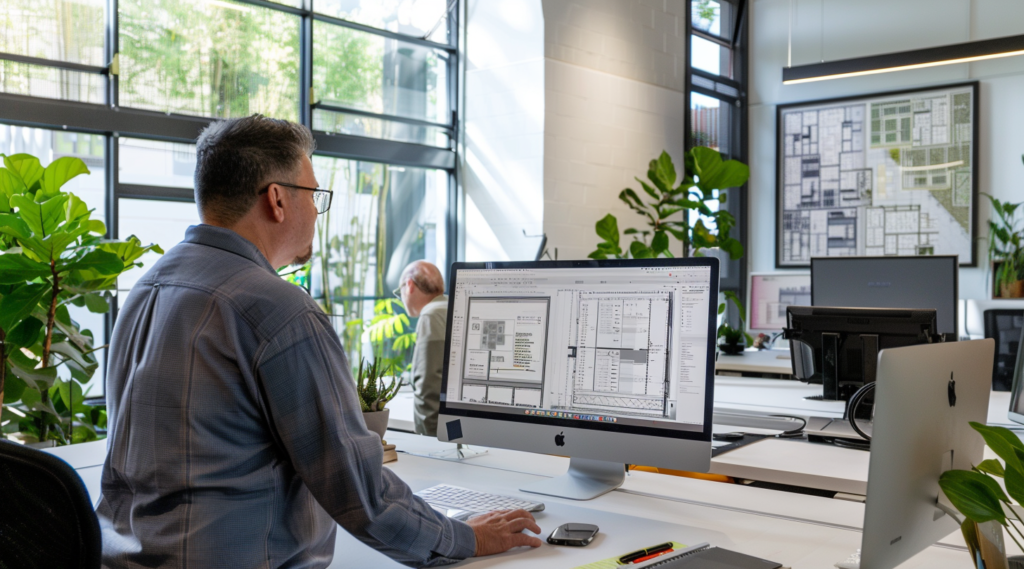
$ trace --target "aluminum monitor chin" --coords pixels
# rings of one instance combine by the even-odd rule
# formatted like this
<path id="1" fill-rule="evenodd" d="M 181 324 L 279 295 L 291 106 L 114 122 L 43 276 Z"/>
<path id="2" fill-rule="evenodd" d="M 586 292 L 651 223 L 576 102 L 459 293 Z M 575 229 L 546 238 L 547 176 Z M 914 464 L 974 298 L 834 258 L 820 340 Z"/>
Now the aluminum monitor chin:
<path id="1" fill-rule="evenodd" d="M 719 260 L 710 258 L 471 263 L 453 263 L 449 277 L 449 305 L 438 431 L 439 440 L 571 457 L 569 473 L 522 490 L 580 499 L 594 498 L 622 484 L 625 463 L 704 472 L 710 468 L 715 338 L 719 284 Z"/>

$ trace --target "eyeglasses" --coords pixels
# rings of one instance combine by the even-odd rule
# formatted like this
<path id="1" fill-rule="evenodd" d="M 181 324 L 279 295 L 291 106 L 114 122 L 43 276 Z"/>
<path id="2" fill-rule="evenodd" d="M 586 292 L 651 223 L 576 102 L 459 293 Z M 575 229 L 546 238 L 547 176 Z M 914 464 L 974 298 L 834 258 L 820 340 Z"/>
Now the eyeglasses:
<path id="1" fill-rule="evenodd" d="M 322 214 L 329 210 L 332 202 L 333 194 L 333 190 L 326 190 L 318 188 L 311 188 L 287 183 L 274 182 L 270 183 L 286 187 L 305 190 L 314 192 L 313 196 L 313 200 L 317 210 L 318 214 Z M 269 185 L 258 193 L 263 194 L 269 192 Z"/>
<path id="2" fill-rule="evenodd" d="M 401 300 L 401 295 L 402 285 L 398 285 L 400 286 L 392 291 L 392 292 L 394 296 L 400 300 Z"/>

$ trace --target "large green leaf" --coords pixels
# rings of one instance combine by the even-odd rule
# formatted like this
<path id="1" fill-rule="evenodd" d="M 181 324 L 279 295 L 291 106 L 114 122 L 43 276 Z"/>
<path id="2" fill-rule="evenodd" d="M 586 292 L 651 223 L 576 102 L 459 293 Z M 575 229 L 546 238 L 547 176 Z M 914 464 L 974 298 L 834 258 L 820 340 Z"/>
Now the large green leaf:
<path id="1" fill-rule="evenodd" d="M 22 219 L 37 238 L 44 238 L 52 234 L 57 227 L 64 219 L 64 206 L 68 198 L 67 194 L 54 196 L 41 203 L 36 203 L 26 195 L 14 196 L 11 200 L 11 205 L 17 208 Z"/>
<path id="2" fill-rule="evenodd" d="M 111 252 L 97 249 L 89 252 L 82 259 L 68 263 L 62 269 L 67 270 L 92 271 L 99 275 L 118 275 L 124 270 L 124 264 L 116 254 Z"/>
<path id="3" fill-rule="evenodd" d="M 40 333 L 43 329 L 44 323 L 38 319 L 33 317 L 25 318 L 11 329 L 7 334 L 5 339 L 8 349 L 33 346 L 40 339 Z"/>
<path id="4" fill-rule="evenodd" d="M 662 253 L 667 253 L 669 245 L 668 235 L 663 231 L 660 230 L 655 232 L 651 241 L 651 245 L 650 247 L 654 254 L 656 256 Z"/>
<path id="5" fill-rule="evenodd" d="M 980 523 L 992 520 L 996 520 L 1005 525 L 1006 521 L 1001 502 L 1009 501 L 1002 489 L 995 480 L 984 474 L 972 471 L 951 470 L 945 472 L 940 476 L 939 485 L 955 507 L 963 514 L 970 519 Z"/>
<path id="6" fill-rule="evenodd" d="M 1005 477 L 1005 471 L 1003 466 L 997 459 L 987 459 L 978 464 L 976 467 L 981 472 L 1000 477 Z"/>
<path id="7" fill-rule="evenodd" d="M 50 269 L 49 265 L 35 261 L 21 254 L 5 254 L 0 256 L 0 284 L 15 284 L 40 278 L 50 275 Z"/>
<path id="8" fill-rule="evenodd" d="M 975 422 L 970 422 L 970 426 L 980 433 L 993 452 L 1006 463 L 1006 468 L 1015 468 L 1024 473 L 1024 467 L 1015 450 L 1024 451 L 1024 443 L 1013 433 L 1004 427 L 992 427 Z"/>
<path id="9" fill-rule="evenodd" d="M 0 299 L 0 329 L 10 330 L 33 311 L 49 290 L 50 286 L 45 283 L 22 285 Z"/>
<path id="10" fill-rule="evenodd" d="M 640 259 L 653 258 L 655 255 L 649 247 L 640 241 L 633 241 L 630 245 L 629 251 L 633 258 Z"/>
<path id="11" fill-rule="evenodd" d="M 12 213 L 0 213 L 0 233 L 7 234 L 21 239 L 31 237 L 31 231 L 28 225 L 21 219 L 19 215 Z"/>
<path id="12" fill-rule="evenodd" d="M 110 305 L 106 298 L 98 294 L 88 293 L 83 295 L 84 303 L 90 312 L 95 313 L 105 313 L 109 311 Z"/>
<path id="13" fill-rule="evenodd" d="M 608 214 L 596 223 L 595 228 L 597 235 L 604 240 L 617 245 L 619 242 L 620 236 L 616 217 L 611 214 Z"/>
<path id="14" fill-rule="evenodd" d="M 81 174 L 88 174 L 89 171 L 84 161 L 76 157 L 65 156 L 52 161 L 45 169 L 42 178 L 42 192 L 47 196 L 55 195 L 59 192 L 61 187 L 68 181 Z"/>
<path id="15" fill-rule="evenodd" d="M 658 158 L 650 162 L 649 166 L 648 177 L 655 185 L 659 189 L 664 193 L 670 193 L 673 191 L 677 175 L 674 165 L 670 156 L 666 151 L 662 151 Z"/>
<path id="16" fill-rule="evenodd" d="M 696 147 L 691 150 L 694 166 L 694 173 L 698 176 L 697 185 L 707 198 L 711 197 L 712 191 L 741 186 L 749 177 L 749 169 L 746 165 L 734 160 L 722 161 L 720 153 L 712 149 L 704 147 Z"/>
<path id="17" fill-rule="evenodd" d="M 4 201 L 9 204 L 10 197 L 23 193 L 26 189 L 23 182 L 20 177 L 11 171 L 5 168 L 0 168 L 0 193 L 5 199 Z M 7 208 L 3 211 L 9 211 Z"/>
<path id="18" fill-rule="evenodd" d="M 18 402 L 21 398 L 26 387 L 26 383 L 20 378 L 14 375 L 8 367 L 8 372 L 5 378 L 4 386 L 3 401 L 4 404 L 10 404 Z M 1 363 L 0 365 L 6 365 Z"/>
<path id="19" fill-rule="evenodd" d="M 1004 476 L 1004 480 L 1006 491 L 1018 504 L 1024 504 L 1024 471 L 1021 470 L 1014 466 L 1010 466 L 1005 469 Z M 1019 461 L 1024 459 L 1024 451 L 1017 450 L 1016 452 Z"/>
<path id="20" fill-rule="evenodd" d="M 37 368 L 31 368 L 15 362 L 15 358 L 11 358 L 11 370 L 13 374 L 25 381 L 31 389 L 49 388 L 57 378 L 57 367 Z M 34 359 L 31 363 L 35 364 Z"/>
<path id="21" fill-rule="evenodd" d="M 31 190 L 36 182 L 42 177 L 44 170 L 40 164 L 39 159 L 31 155 L 22 153 L 4 157 L 4 164 L 11 172 L 19 178 L 27 189 Z"/>

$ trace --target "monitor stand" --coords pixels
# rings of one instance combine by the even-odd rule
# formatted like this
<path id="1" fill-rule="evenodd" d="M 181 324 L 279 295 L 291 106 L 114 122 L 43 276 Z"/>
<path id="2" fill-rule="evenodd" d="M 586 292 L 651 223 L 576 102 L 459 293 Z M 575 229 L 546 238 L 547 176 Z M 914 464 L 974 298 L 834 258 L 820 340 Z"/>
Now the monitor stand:
<path id="1" fill-rule="evenodd" d="M 578 500 L 590 500 L 613 490 L 621 486 L 625 478 L 625 465 L 621 463 L 578 458 L 570 458 L 570 464 L 567 473 L 556 477 L 536 482 L 520 488 L 521 491 Z"/>

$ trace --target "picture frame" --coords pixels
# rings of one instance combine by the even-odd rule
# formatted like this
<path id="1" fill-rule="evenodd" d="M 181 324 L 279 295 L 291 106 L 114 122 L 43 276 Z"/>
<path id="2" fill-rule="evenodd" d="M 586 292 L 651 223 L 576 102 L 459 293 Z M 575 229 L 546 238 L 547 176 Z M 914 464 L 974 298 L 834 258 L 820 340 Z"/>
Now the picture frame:
<path id="1" fill-rule="evenodd" d="M 978 151 L 979 81 L 779 105 L 776 110 L 776 269 L 808 268 L 812 257 L 848 255 L 866 256 L 885 255 L 959 254 L 962 267 L 977 267 Z"/>

